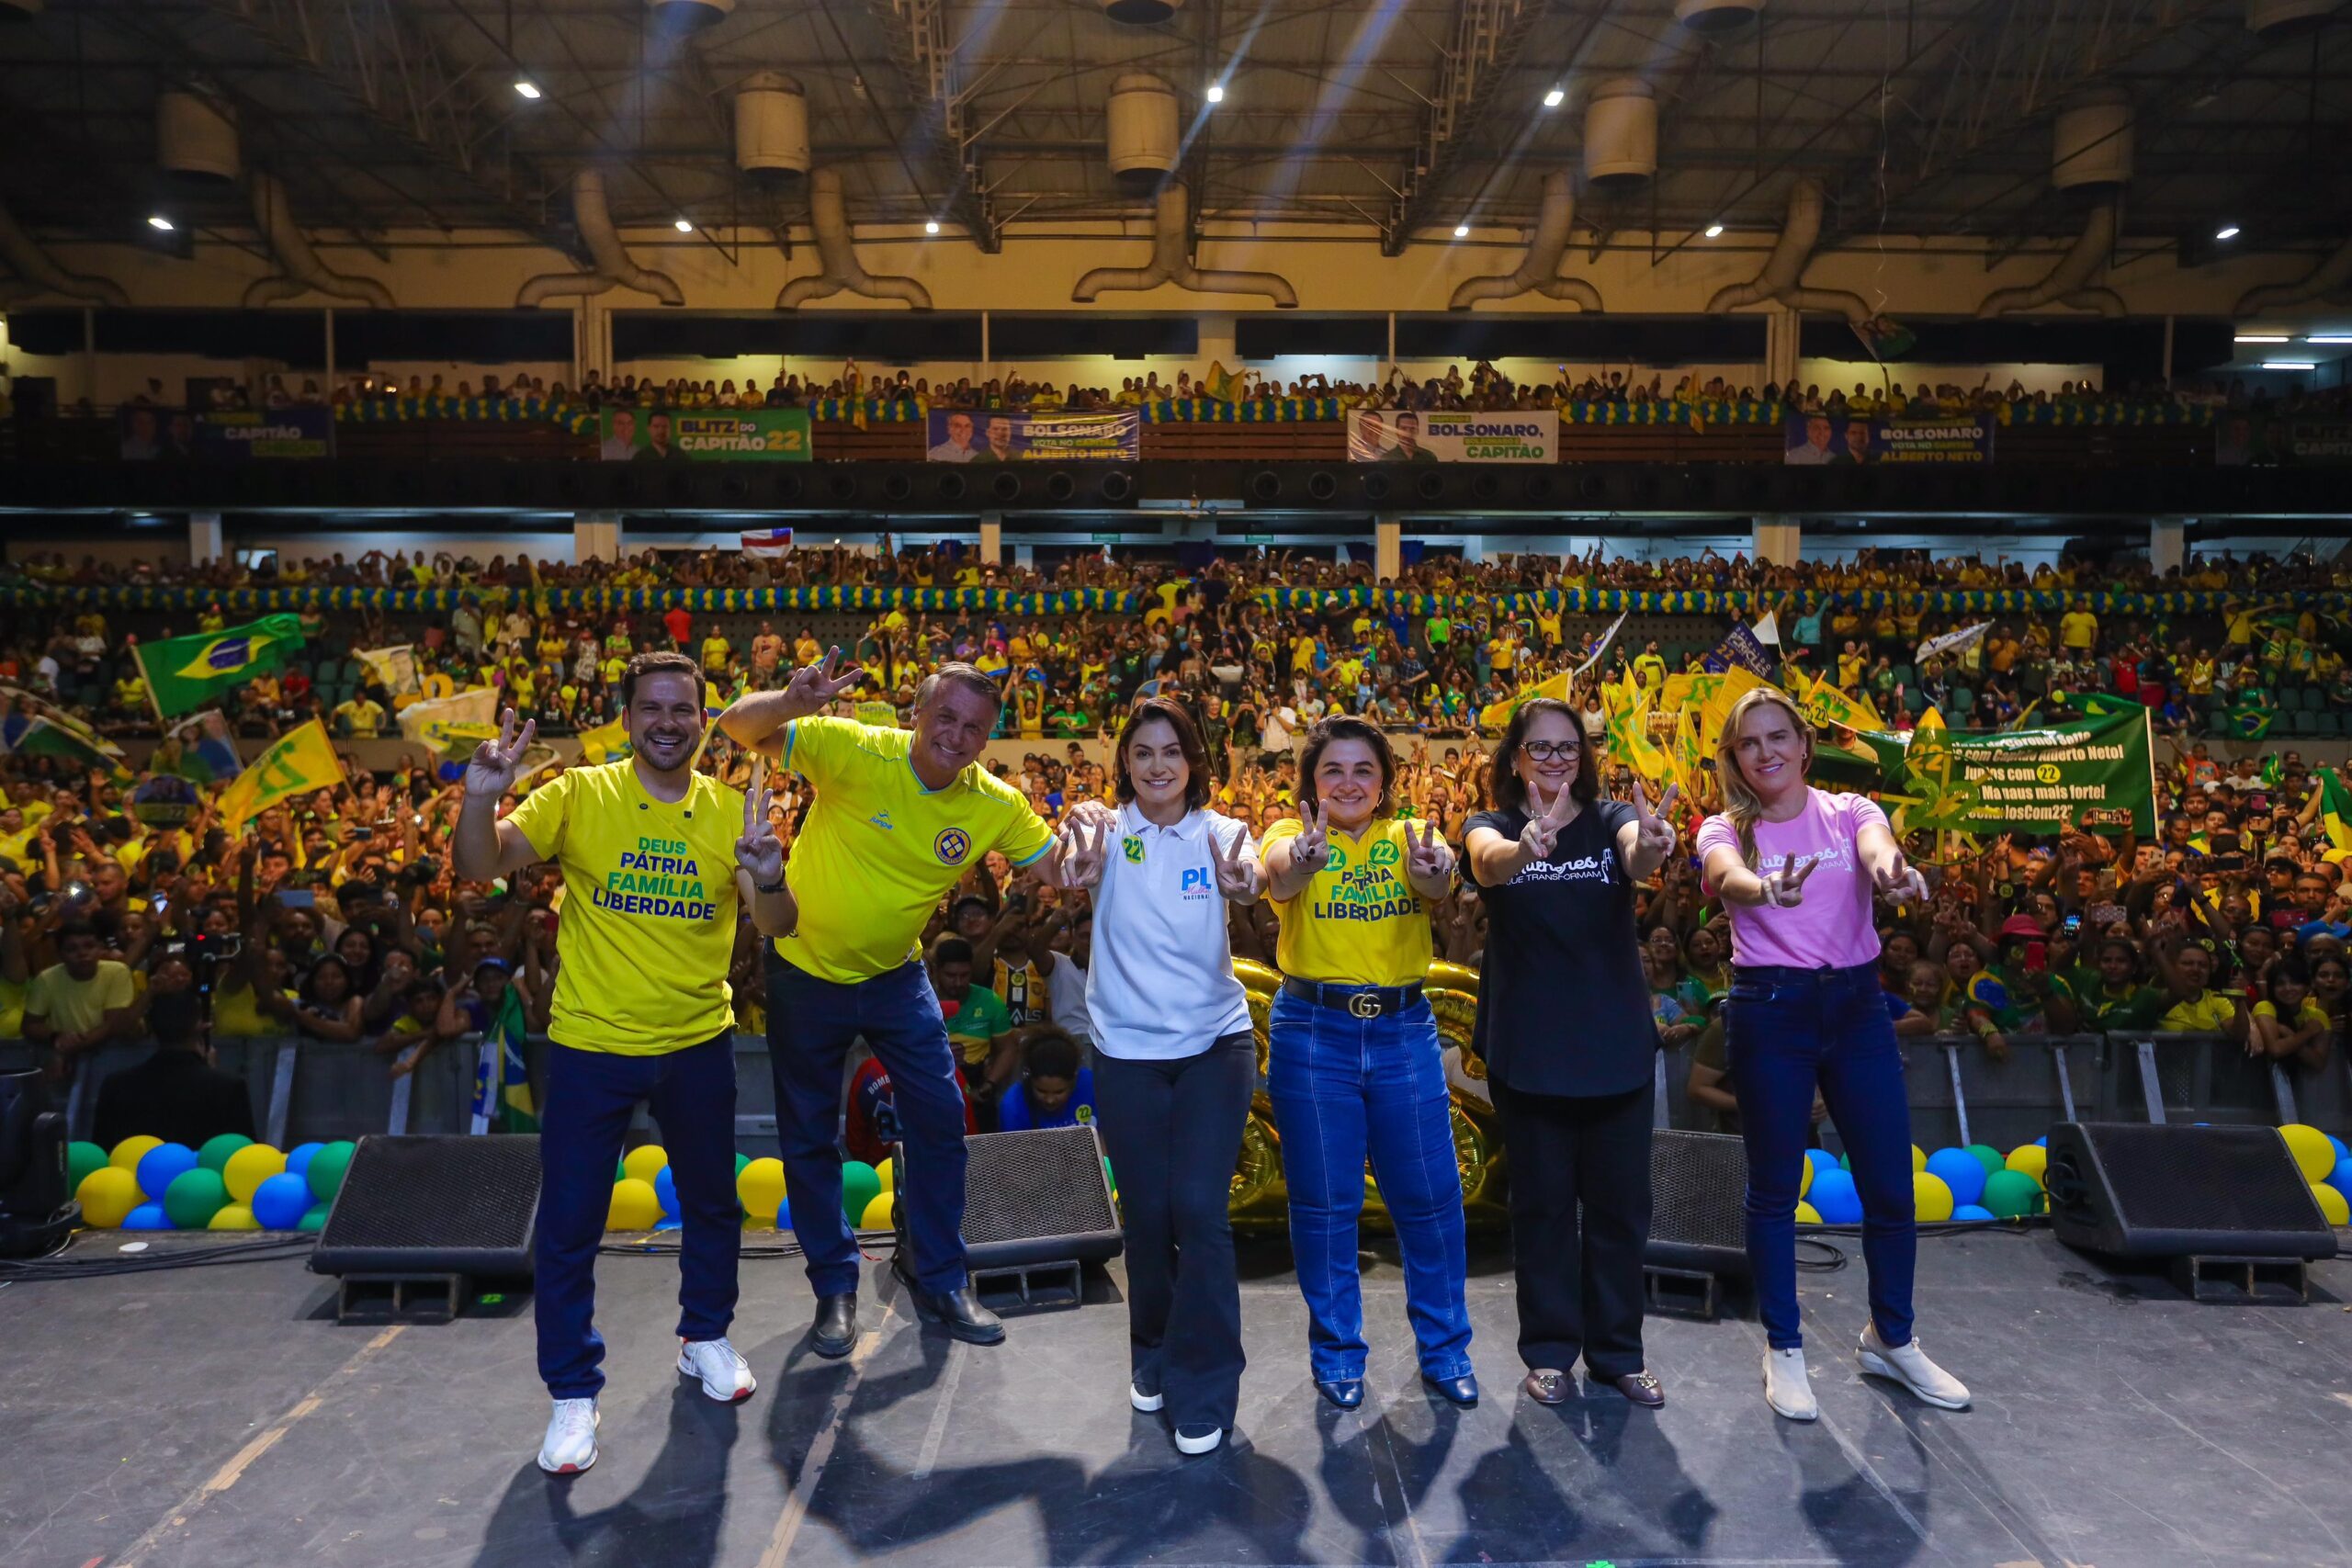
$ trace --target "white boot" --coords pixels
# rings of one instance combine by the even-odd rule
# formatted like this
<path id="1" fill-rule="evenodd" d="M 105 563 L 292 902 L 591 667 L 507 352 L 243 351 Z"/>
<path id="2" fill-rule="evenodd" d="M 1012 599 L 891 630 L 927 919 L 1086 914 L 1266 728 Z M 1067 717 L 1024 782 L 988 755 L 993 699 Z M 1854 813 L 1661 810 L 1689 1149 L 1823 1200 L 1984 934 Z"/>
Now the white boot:
<path id="1" fill-rule="evenodd" d="M 542 1470 L 554 1474 L 572 1474 L 587 1471 L 595 1461 L 597 1455 L 595 1434 L 601 1417 L 594 1398 L 556 1399 L 537 1461 Z"/>
<path id="2" fill-rule="evenodd" d="M 1861 1372 L 1899 1382 L 1923 1402 L 1950 1410 L 1967 1409 L 1972 1399 L 1966 1387 L 1927 1357 L 1916 1337 L 1901 1348 L 1887 1348 L 1872 1323 L 1863 1329 L 1856 1355 Z"/>
<path id="3" fill-rule="evenodd" d="M 1766 1349 L 1763 1359 L 1763 1379 L 1767 1401 L 1775 1413 L 1792 1421 L 1811 1422 L 1818 1418 L 1819 1407 L 1810 1388 L 1808 1373 L 1801 1347 L 1783 1349 Z"/>
<path id="4" fill-rule="evenodd" d="M 711 1340 L 686 1342 L 682 1347 L 677 1369 L 682 1374 L 697 1377 L 707 1397 L 725 1403 L 737 1403 L 748 1398 L 757 1389 L 756 1380 L 744 1359 L 725 1337 Z"/>

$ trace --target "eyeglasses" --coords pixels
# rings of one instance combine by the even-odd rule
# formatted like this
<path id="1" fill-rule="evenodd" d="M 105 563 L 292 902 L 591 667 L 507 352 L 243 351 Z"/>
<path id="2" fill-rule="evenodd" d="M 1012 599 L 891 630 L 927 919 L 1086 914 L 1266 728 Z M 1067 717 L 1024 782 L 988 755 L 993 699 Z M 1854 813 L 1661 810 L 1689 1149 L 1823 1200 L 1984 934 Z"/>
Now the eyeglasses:
<path id="1" fill-rule="evenodd" d="M 1522 753 L 1532 761 L 1541 763 L 1577 756 L 1582 749 L 1576 742 L 1523 741 L 1521 746 Z"/>

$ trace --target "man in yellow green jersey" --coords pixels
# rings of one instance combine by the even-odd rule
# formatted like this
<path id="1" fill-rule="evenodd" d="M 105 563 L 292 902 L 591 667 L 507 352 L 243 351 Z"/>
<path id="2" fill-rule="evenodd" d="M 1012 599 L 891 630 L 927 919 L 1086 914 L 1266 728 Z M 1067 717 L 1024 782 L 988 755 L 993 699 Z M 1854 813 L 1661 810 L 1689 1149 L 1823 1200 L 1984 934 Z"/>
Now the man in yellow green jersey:
<path id="1" fill-rule="evenodd" d="M 790 931 L 794 915 L 762 787 L 746 796 L 694 769 L 706 725 L 702 672 L 686 655 L 662 651 L 634 657 L 621 682 L 631 757 L 601 766 L 574 767 L 530 792 L 503 820 L 498 815 L 535 730 L 508 712 L 469 764 L 451 858 L 458 876 L 482 882 L 552 858 L 565 882 L 540 1140 L 543 1178 L 535 1243 L 537 1361 L 554 1405 L 538 1463 L 552 1474 L 577 1473 L 594 1464 L 603 1343 L 593 1324 L 594 1265 L 610 1206 L 614 1170 L 636 1103 L 649 1101 L 670 1156 L 682 1219 L 679 1370 L 723 1402 L 748 1398 L 757 1382 L 726 1337 L 736 1302 L 740 1224 L 734 1180 L 735 1091 L 728 976 L 741 910 L 769 937 Z"/>
<path id="2" fill-rule="evenodd" d="M 798 924 L 777 942 L 769 967 L 769 1030 L 779 1130 L 793 1221 L 818 1302 L 811 1347 L 827 1358 L 848 1355 L 854 1338 L 858 1256 L 841 1202 L 841 1153 L 836 1143 L 845 1051 L 862 1034 L 888 1074 L 906 1154 L 897 1186 L 913 1256 L 895 1261 L 920 1314 L 970 1343 L 999 1343 L 1004 1327 L 970 1290 L 960 1231 L 965 1198 L 964 1106 L 942 1010 L 920 957 L 918 938 L 943 895 L 989 852 L 1045 872 L 1058 863 L 1056 838 L 1022 795 L 977 763 L 1002 707 L 999 686 L 971 664 L 946 663 L 920 686 L 910 731 L 815 716 L 857 676 L 835 677 L 836 649 L 821 666 L 800 669 L 784 690 L 742 696 L 719 717 L 726 734 L 806 777 L 818 792 L 786 868 Z"/>

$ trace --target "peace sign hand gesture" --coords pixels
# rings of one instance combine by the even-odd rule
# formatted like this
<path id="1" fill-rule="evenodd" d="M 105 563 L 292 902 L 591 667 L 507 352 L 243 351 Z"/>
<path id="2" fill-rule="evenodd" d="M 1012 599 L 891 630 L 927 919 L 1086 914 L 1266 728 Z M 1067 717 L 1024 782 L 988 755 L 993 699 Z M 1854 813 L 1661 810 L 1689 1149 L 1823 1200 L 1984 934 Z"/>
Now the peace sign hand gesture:
<path id="1" fill-rule="evenodd" d="M 1298 810 L 1302 829 L 1292 840 L 1291 864 L 1316 873 L 1322 868 L 1328 856 L 1329 845 L 1324 821 L 1312 800 L 1301 800 Z"/>
<path id="2" fill-rule="evenodd" d="M 1105 867 L 1110 824 L 1106 819 L 1091 818 L 1071 820 L 1061 840 L 1059 858 L 1060 881 L 1065 887 L 1091 889 L 1099 886 Z"/>
<path id="3" fill-rule="evenodd" d="M 1645 853 L 1654 854 L 1661 860 L 1672 852 L 1677 841 L 1676 830 L 1664 814 L 1670 810 L 1679 792 L 1679 784 L 1670 783 L 1653 809 L 1643 783 L 1637 775 L 1633 784 L 1633 799 L 1636 815 L 1638 849 Z"/>
<path id="4" fill-rule="evenodd" d="M 1898 906 L 1925 904 L 1928 895 L 1924 876 L 1917 869 L 1909 866 L 1906 859 L 1898 849 L 1891 859 L 1874 871 L 1875 890 L 1880 897 Z"/>
<path id="5" fill-rule="evenodd" d="M 1452 847 L 1440 833 L 1434 820 L 1426 823 L 1422 836 L 1416 837 L 1410 823 L 1406 828 L 1408 870 L 1412 878 L 1422 881 L 1450 878 L 1456 859 Z"/>
<path id="6" fill-rule="evenodd" d="M 751 783 L 745 793 L 744 831 L 735 843 L 737 864 L 752 875 L 754 886 L 775 886 L 784 879 L 784 846 L 775 836 L 769 814 L 771 793 L 764 781 L 764 758 L 755 758 Z"/>
<path id="7" fill-rule="evenodd" d="M 1520 842 L 1529 863 L 1548 862 L 1554 852 L 1559 831 L 1566 825 L 1573 800 L 1570 790 L 1564 784 L 1555 795 L 1550 803 L 1540 815 L 1532 817 L 1520 835 Z"/>
<path id="8" fill-rule="evenodd" d="M 1762 878 L 1765 905 L 1775 908 L 1791 908 L 1801 904 L 1804 884 L 1820 865 L 1822 860 L 1816 859 L 1786 861 L 1778 871 Z"/>
<path id="9" fill-rule="evenodd" d="M 536 737 L 536 720 L 525 720 L 517 730 L 515 712 L 511 707 L 502 712 L 499 737 L 481 742 L 468 764 L 462 784 L 467 796 L 497 800 L 513 785 L 525 753 Z"/>
<path id="10" fill-rule="evenodd" d="M 1256 899 L 1262 888 L 1261 864 L 1246 852 L 1247 830 L 1237 830 L 1231 853 L 1225 851 L 1214 828 L 1209 834 L 1209 846 L 1219 891 L 1229 901 L 1247 903 Z"/>
<path id="11" fill-rule="evenodd" d="M 840 670 L 841 649 L 836 645 L 829 649 L 820 664 L 803 666 L 793 671 L 785 689 L 791 706 L 802 715 L 816 714 L 863 682 L 865 672 L 861 666 L 853 665 L 844 672 Z"/>

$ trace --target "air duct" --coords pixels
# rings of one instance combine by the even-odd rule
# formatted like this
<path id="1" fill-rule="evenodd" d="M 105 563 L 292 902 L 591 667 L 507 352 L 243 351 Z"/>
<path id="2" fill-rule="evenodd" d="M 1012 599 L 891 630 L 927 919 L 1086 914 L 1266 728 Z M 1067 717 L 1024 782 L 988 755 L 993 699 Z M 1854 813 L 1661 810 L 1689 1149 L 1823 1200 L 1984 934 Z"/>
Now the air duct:
<path id="1" fill-rule="evenodd" d="M 2062 111 L 2053 121 L 2052 183 L 2061 190 L 2112 187 L 2129 183 L 2133 170 L 2132 109 L 2128 100 L 2117 95 L 2088 97 Z"/>
<path id="2" fill-rule="evenodd" d="M 1099 0 L 1105 17 L 1116 22 L 1131 25 L 1154 25 L 1170 20 L 1182 7 L 1184 0 Z"/>
<path id="3" fill-rule="evenodd" d="M 1871 321 L 1874 314 L 1862 297 L 1845 290 L 1808 288 L 1801 285 L 1802 275 L 1818 241 L 1826 206 L 1824 189 L 1816 180 L 1800 179 L 1792 186 L 1783 229 L 1758 277 L 1749 283 L 1724 288 L 1706 305 L 1707 313 L 1722 313 L 1740 306 L 1772 300 L 1799 311 L 1838 312 L 1859 330 Z"/>
<path id="4" fill-rule="evenodd" d="M 1979 306 L 1976 316 L 1984 319 L 2031 310 L 2052 302 L 2113 318 L 2126 314 L 2123 299 L 2110 288 L 2088 286 L 2090 278 L 2106 264 L 2119 232 L 2120 207 L 2112 198 L 2099 201 L 2089 212 L 2083 233 L 2046 276 L 2037 285 L 1995 289 Z"/>
<path id="5" fill-rule="evenodd" d="M 601 172 L 584 167 L 573 176 L 573 205 L 576 228 L 595 268 L 590 273 L 569 272 L 543 275 L 531 278 L 517 291 L 517 307 L 534 307 L 554 298 L 599 295 L 621 286 L 655 295 L 664 306 L 684 306 L 685 298 L 677 283 L 666 274 L 641 267 L 629 256 L 611 221 Z"/>
<path id="6" fill-rule="evenodd" d="M 1469 278 L 1456 288 L 1449 301 L 1449 310 L 1464 310 L 1479 300 L 1514 299 L 1531 292 L 1576 303 L 1585 312 L 1600 312 L 1603 305 L 1594 287 L 1584 280 L 1557 276 L 1558 266 L 1569 242 L 1574 216 L 1574 182 L 1568 172 L 1560 169 L 1546 175 L 1538 216 L 1526 254 L 1513 272 Z"/>
<path id="7" fill-rule="evenodd" d="M 262 238 L 281 269 L 277 275 L 255 280 L 246 290 L 242 303 L 251 309 L 313 291 L 334 298 L 359 300 L 375 309 L 392 310 L 395 302 L 385 286 L 372 279 L 334 273 L 324 265 L 295 220 L 283 181 L 257 169 L 251 181 L 256 224 Z"/>
<path id="8" fill-rule="evenodd" d="M 1607 80 L 1597 85 L 1587 106 L 1584 126 L 1583 165 L 1587 180 L 1606 186 L 1634 184 L 1650 179 L 1657 171 L 1658 111 L 1654 89 L 1640 78 L 1625 77 Z"/>
<path id="9" fill-rule="evenodd" d="M 1680 25 L 1694 32 L 1710 35 L 1733 30 L 1755 22 L 1763 7 L 1763 0 L 1675 0 L 1675 17 Z"/>
<path id="10" fill-rule="evenodd" d="M 2237 302 L 2233 314 L 2241 319 L 2251 317 L 2271 308 L 2301 304 L 2335 296 L 2352 283 L 2352 242 L 2339 248 L 2305 277 L 2296 282 L 2258 287 L 2247 292 Z"/>
<path id="11" fill-rule="evenodd" d="M 2247 28 L 2267 44 L 2303 35 L 2324 26 L 2342 0 L 2247 0 L 2245 19 Z"/>
<path id="12" fill-rule="evenodd" d="M 1275 273 L 1203 270 L 1191 264 L 1189 243 L 1189 195 L 1182 184 L 1170 180 L 1162 186 L 1155 198 L 1152 262 L 1143 268 L 1094 268 L 1082 276 L 1072 292 L 1074 302 L 1091 303 L 1103 292 L 1148 290 L 1166 284 L 1201 293 L 1256 294 L 1270 297 L 1278 308 L 1295 309 L 1299 301 L 1291 282 Z"/>
<path id="13" fill-rule="evenodd" d="M 18 286 L 7 292 L 17 299 L 46 294 L 103 306 L 126 307 L 130 301 L 121 287 L 107 278 L 69 272 L 57 263 L 15 220 L 4 204 L 0 206 L 0 259 L 15 276 Z"/>
<path id="14" fill-rule="evenodd" d="M 733 109 L 737 167 L 756 176 L 806 175 L 811 164 L 807 101 L 797 80 L 777 72 L 757 72 L 745 80 L 737 94 Z"/>
<path id="15" fill-rule="evenodd" d="M 735 0 L 649 0 L 649 6 L 656 30 L 673 37 L 700 30 L 724 19 L 734 10 Z"/>
<path id="16" fill-rule="evenodd" d="M 1147 73 L 1123 74 L 1114 82 L 1106 104 L 1106 152 L 1110 170 L 1122 186 L 1131 190 L 1155 188 L 1178 168 L 1182 153 L 1179 104 L 1175 89 L 1161 78 Z"/>
<path id="17" fill-rule="evenodd" d="M 817 275 L 789 281 L 778 294 L 775 308 L 792 310 L 808 302 L 844 291 L 868 298 L 899 299 L 917 310 L 930 310 L 933 306 L 926 288 L 910 276 L 869 275 L 858 260 L 844 207 L 839 170 L 828 167 L 814 169 L 809 179 L 809 210 L 821 270 Z"/>
<path id="18" fill-rule="evenodd" d="M 231 111 L 198 93 L 169 90 L 159 95 L 156 103 L 157 162 L 165 174 L 209 182 L 228 183 L 235 181 L 241 174 L 238 131 Z"/>

